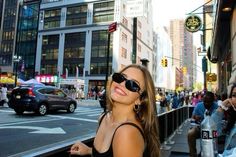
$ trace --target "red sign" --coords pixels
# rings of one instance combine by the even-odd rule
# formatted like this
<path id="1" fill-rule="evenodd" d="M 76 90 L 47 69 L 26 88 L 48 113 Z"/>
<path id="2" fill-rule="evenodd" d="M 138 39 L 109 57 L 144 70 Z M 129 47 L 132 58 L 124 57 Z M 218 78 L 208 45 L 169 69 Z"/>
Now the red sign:
<path id="1" fill-rule="evenodd" d="M 116 31 L 117 27 L 117 22 L 114 22 L 110 24 L 108 30 L 109 33 L 111 33 L 115 31 Z"/>

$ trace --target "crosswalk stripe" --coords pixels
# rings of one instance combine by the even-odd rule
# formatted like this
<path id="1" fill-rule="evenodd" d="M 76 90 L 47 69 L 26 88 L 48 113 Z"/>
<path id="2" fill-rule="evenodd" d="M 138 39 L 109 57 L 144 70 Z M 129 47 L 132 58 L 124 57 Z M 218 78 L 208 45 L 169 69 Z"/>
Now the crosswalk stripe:
<path id="1" fill-rule="evenodd" d="M 80 113 L 76 112 L 77 115 L 83 115 L 96 114 L 100 113 L 101 114 L 103 112 L 96 112 L 92 111 L 89 111 L 85 112 L 78 112 Z"/>
<path id="2" fill-rule="evenodd" d="M 98 116 L 102 114 L 100 113 L 96 113 L 98 114 L 90 114 L 86 116 L 92 117 L 93 116 Z"/>

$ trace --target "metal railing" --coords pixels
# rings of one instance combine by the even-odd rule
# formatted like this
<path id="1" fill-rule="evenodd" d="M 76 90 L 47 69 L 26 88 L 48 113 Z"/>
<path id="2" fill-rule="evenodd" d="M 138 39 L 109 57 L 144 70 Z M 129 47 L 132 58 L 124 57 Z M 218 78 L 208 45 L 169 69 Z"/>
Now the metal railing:
<path id="1" fill-rule="evenodd" d="M 184 106 L 158 115 L 159 128 L 160 136 L 160 141 L 162 144 L 161 150 L 162 149 L 168 150 L 172 147 L 168 144 L 174 144 L 174 141 L 171 141 L 171 137 L 175 134 L 181 132 L 181 127 L 184 123 L 186 120 L 190 118 L 193 110 L 193 107 L 188 106 Z M 88 145 L 88 146 L 92 146 L 94 138 L 94 134 L 92 137 L 90 134 L 90 136 L 72 140 L 68 142 L 54 146 L 51 147 L 40 151 L 34 150 L 30 153 L 26 154 L 21 154 L 21 156 L 28 157 L 33 157 L 31 156 L 38 157 L 68 157 L 72 156 L 67 152 L 71 149 L 70 148 L 75 141 L 79 140 Z"/>

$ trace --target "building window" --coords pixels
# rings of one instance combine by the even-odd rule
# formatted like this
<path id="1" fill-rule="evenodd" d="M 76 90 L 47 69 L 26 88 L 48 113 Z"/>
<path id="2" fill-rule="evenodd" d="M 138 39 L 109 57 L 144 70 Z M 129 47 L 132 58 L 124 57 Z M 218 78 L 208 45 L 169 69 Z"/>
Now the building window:
<path id="1" fill-rule="evenodd" d="M 93 23 L 106 22 L 115 20 L 114 19 L 114 1 L 109 2 L 95 3 L 94 2 L 93 18 Z"/>
<path id="2" fill-rule="evenodd" d="M 107 31 L 94 31 L 92 35 L 92 44 L 91 57 L 106 57 L 107 51 L 107 40 L 108 36 Z M 112 49 L 111 47 L 113 46 L 110 44 L 110 53 Z M 112 39 L 112 38 L 111 36 L 110 39 L 111 41 Z M 110 41 L 111 44 L 112 42 Z M 111 52 L 110 55 L 111 57 Z M 112 34 L 110 35 L 112 36 Z"/>
<path id="3" fill-rule="evenodd" d="M 65 74 L 65 72 L 66 67 L 68 70 L 68 76 L 75 76 L 76 74 L 76 67 L 78 67 L 78 73 L 81 77 L 83 75 L 83 71 L 84 65 L 83 66 L 84 61 L 85 51 L 86 33 L 84 32 L 78 32 L 76 33 L 69 33 L 65 35 L 64 58 L 63 65 L 64 63 L 63 70 Z"/>
<path id="4" fill-rule="evenodd" d="M 108 35 L 106 30 L 101 30 L 99 31 L 93 31 L 92 36 L 92 40 L 91 57 L 91 61 L 90 74 L 97 74 L 95 75 L 102 74 L 106 74 L 107 70 L 106 71 L 107 55 L 107 43 Z M 111 73 L 112 57 L 112 38 L 113 40 L 112 35 L 111 33 L 110 41 L 109 58 L 109 74 Z"/>
<path id="5" fill-rule="evenodd" d="M 121 57 L 123 58 L 127 58 L 127 49 L 126 49 L 122 47 L 121 52 Z"/>
<path id="6" fill-rule="evenodd" d="M 123 31 L 122 33 L 122 41 L 126 43 L 127 43 L 127 36 Z"/>
<path id="7" fill-rule="evenodd" d="M 138 27 L 141 29 L 142 28 L 142 24 L 138 19 Z"/>
<path id="8" fill-rule="evenodd" d="M 123 17 L 122 22 L 126 28 L 127 26 L 128 28 L 128 20 L 124 17 Z"/>
<path id="9" fill-rule="evenodd" d="M 59 39 L 59 35 L 46 35 L 44 36 L 43 37 L 42 51 L 41 58 L 41 74 L 46 74 L 57 75 L 57 65 L 58 55 Z"/>
<path id="10" fill-rule="evenodd" d="M 138 31 L 137 34 L 137 36 L 140 40 L 142 36 L 142 33 Z"/>
<path id="11" fill-rule="evenodd" d="M 59 27 L 60 27 L 61 10 L 62 9 L 55 9 L 53 10 L 45 10 L 44 19 L 44 29 Z"/>
<path id="12" fill-rule="evenodd" d="M 141 46 L 142 45 L 138 44 L 138 52 L 141 52 Z"/>
<path id="13" fill-rule="evenodd" d="M 71 7 L 67 8 L 66 26 L 78 25 L 85 24 L 86 24 L 87 16 L 87 5 L 83 5 L 79 6 Z"/>

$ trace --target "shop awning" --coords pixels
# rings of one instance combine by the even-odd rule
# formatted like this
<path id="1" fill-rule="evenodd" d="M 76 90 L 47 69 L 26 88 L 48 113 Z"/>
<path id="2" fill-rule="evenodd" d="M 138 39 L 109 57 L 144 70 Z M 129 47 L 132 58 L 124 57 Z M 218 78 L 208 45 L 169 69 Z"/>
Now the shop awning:
<path id="1" fill-rule="evenodd" d="M 236 2 L 235 0 L 218 0 L 218 2 L 216 10 L 214 23 L 213 34 L 212 42 L 209 55 L 210 57 L 210 61 L 222 61 L 227 54 L 225 53 L 228 53 L 230 46 L 230 18 L 232 14 L 233 8 Z M 225 8 L 232 8 L 232 10 L 225 11 Z"/>

